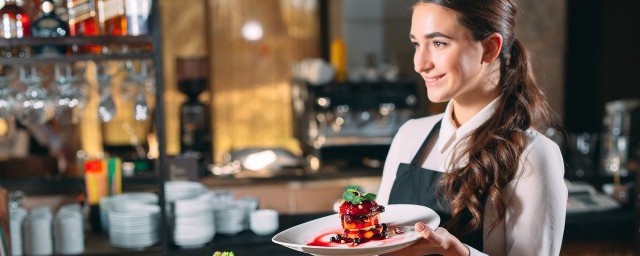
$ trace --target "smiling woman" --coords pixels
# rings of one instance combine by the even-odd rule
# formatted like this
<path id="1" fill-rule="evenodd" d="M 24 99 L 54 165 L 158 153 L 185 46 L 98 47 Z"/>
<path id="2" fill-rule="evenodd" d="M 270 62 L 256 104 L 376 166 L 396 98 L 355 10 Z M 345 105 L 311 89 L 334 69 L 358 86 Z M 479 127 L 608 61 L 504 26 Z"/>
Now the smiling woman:
<path id="1" fill-rule="evenodd" d="M 410 34 L 410 39 L 414 46 L 414 69 L 423 78 L 429 99 L 433 102 L 448 102 L 444 114 L 411 120 L 404 124 L 395 137 L 386 161 L 379 193 L 379 204 L 417 204 L 433 208 L 443 220 L 443 226 L 433 230 L 422 223 L 416 223 L 415 228 L 424 238 L 414 245 L 393 254 L 399 255 L 419 255 L 432 254 L 455 255 L 481 255 L 485 253 L 493 255 L 559 255 L 566 211 L 567 190 L 563 180 L 563 160 L 558 146 L 537 131 L 555 125 L 544 94 L 534 79 L 525 47 L 514 35 L 517 6 L 510 0 L 462 1 L 458 0 L 423 0 L 414 5 Z M 427 135 L 425 129 L 431 130 Z"/>
<path id="2" fill-rule="evenodd" d="M 415 71 L 421 75 L 426 83 L 429 100 L 433 102 L 444 102 L 456 97 L 458 103 L 461 99 L 467 104 L 474 104 L 473 108 L 481 108 L 499 95 L 495 89 L 498 76 L 488 76 L 497 73 L 499 65 L 489 65 L 491 59 L 495 59 L 500 50 L 503 38 L 497 33 L 482 41 L 477 41 L 468 29 L 459 25 L 459 15 L 452 10 L 443 8 L 436 5 L 426 5 L 419 8 L 415 8 L 413 17 L 410 37 L 415 48 L 414 61 Z M 464 118 L 469 119 L 469 113 Z"/>

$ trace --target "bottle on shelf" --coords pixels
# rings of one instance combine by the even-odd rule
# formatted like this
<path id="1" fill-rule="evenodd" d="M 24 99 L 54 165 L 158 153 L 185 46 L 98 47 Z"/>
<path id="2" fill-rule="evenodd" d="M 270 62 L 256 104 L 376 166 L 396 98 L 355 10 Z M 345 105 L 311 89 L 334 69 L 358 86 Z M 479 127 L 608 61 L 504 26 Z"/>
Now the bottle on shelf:
<path id="1" fill-rule="evenodd" d="M 149 21 L 150 14 L 152 2 L 151 0 L 124 0 L 125 14 L 127 25 L 127 35 L 134 36 L 139 36 L 148 34 L 150 32 Z M 152 47 L 147 43 L 143 43 L 141 44 L 132 44 L 127 46 L 127 49 L 123 49 L 124 51 L 135 52 L 139 52 L 150 51 Z"/>
<path id="2" fill-rule="evenodd" d="M 69 31 L 71 36 L 96 36 L 100 35 L 98 21 L 96 14 L 94 0 L 68 0 L 67 4 L 69 16 Z M 101 49 L 100 45 L 72 45 L 72 51 L 75 53 L 100 53 Z"/>
<path id="3" fill-rule="evenodd" d="M 16 4 L 22 8 L 27 14 L 30 18 L 36 17 L 39 15 L 40 11 L 41 0 L 16 0 Z"/>
<path id="4" fill-rule="evenodd" d="M 127 26 L 128 34 L 136 36 L 140 35 L 149 34 L 149 17 L 152 5 L 151 0 L 125 0 L 125 13 L 127 21 Z"/>
<path id="5" fill-rule="evenodd" d="M 54 5 L 53 0 L 44 0 L 41 5 L 41 14 L 33 23 L 31 27 L 31 33 L 33 37 L 64 37 L 69 35 L 69 25 L 61 19 L 54 11 Z M 34 50 L 37 55 L 64 55 L 67 48 L 66 46 L 40 46 L 38 47 L 34 47 Z"/>
<path id="6" fill-rule="evenodd" d="M 69 18 L 67 6 L 67 1 L 69 0 L 53 0 L 54 6 L 54 11 L 58 16 L 60 18 L 68 24 Z"/>
<path id="7" fill-rule="evenodd" d="M 97 5 L 98 17 L 101 31 L 103 35 L 116 36 L 123 36 L 127 34 L 127 23 L 125 15 L 124 2 L 123 0 L 97 0 Z"/>
<path id="8" fill-rule="evenodd" d="M 17 5 L 16 0 L 5 0 L 5 5 L 0 10 L 0 38 L 7 39 L 28 37 L 30 33 L 29 29 L 30 27 L 30 19 L 26 11 Z M 0 49 L 0 54 L 4 57 L 25 57 L 31 54 L 28 47 L 13 47 L 9 48 Z"/>
<path id="9" fill-rule="evenodd" d="M 127 23 L 125 15 L 124 0 L 96 0 L 96 8 L 98 15 L 99 24 L 102 35 L 111 36 L 123 36 L 127 35 Z M 102 53 L 117 52 L 122 52 L 121 46 L 117 45 L 108 45 L 102 47 Z"/>

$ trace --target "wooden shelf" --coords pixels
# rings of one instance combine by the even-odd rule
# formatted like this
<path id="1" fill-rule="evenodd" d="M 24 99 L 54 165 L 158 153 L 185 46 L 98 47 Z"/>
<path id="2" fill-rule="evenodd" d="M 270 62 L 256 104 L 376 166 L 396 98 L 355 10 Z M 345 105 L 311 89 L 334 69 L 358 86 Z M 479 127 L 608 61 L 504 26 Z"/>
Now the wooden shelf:
<path id="1" fill-rule="evenodd" d="M 116 54 L 103 55 L 87 54 L 70 55 L 60 56 L 36 56 L 25 58 L 0 58 L 0 64 L 9 65 L 39 64 L 46 63 L 62 63 L 66 62 L 89 61 L 99 61 L 122 60 L 149 59 L 153 59 L 153 54 L 145 52 L 146 53 L 138 53 Z"/>
<path id="2" fill-rule="evenodd" d="M 0 47 L 34 46 L 51 45 L 76 45 L 95 44 L 99 45 L 120 44 L 135 44 L 152 43 L 152 35 L 143 35 L 141 36 L 78 36 L 70 37 L 48 38 L 36 38 L 30 37 L 22 38 L 0 39 Z"/>

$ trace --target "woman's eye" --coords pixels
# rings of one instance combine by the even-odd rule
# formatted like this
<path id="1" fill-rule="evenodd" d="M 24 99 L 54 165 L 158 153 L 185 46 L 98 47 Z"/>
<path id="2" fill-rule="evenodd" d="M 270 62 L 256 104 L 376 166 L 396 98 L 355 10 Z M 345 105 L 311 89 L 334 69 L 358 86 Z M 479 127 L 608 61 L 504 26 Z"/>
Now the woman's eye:
<path id="1" fill-rule="evenodd" d="M 439 47 L 446 46 L 447 44 L 447 43 L 439 41 L 434 41 L 433 44 L 435 47 Z"/>
<path id="2" fill-rule="evenodd" d="M 416 42 L 412 42 L 412 46 L 415 48 L 418 48 L 419 46 L 420 45 Z"/>

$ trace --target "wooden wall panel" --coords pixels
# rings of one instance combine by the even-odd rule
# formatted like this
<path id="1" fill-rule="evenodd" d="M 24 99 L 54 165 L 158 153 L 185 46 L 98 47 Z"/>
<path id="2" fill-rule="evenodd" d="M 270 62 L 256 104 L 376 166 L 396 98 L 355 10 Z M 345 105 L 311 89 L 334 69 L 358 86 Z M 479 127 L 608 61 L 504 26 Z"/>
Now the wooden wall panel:
<path id="1" fill-rule="evenodd" d="M 213 127 L 215 160 L 220 161 L 224 153 L 232 149 L 255 146 L 280 146 L 295 151 L 299 150 L 296 142 L 292 135 L 290 100 L 290 72 L 292 64 L 305 58 L 319 56 L 317 0 L 294 1 L 290 0 L 264 0 L 260 1 L 242 0 L 209 0 L 210 12 L 210 26 L 212 66 Z M 247 21 L 257 21 L 263 26 L 263 38 L 256 41 L 246 41 L 241 34 L 242 28 Z"/>
<path id="2" fill-rule="evenodd" d="M 546 93 L 551 108 L 561 117 L 563 116 L 564 108 L 565 68 L 566 42 L 567 35 L 566 27 L 567 11 L 566 0 L 559 1 L 555 0 L 532 1 L 530 0 L 517 0 L 519 10 L 516 27 L 516 37 L 523 41 L 531 54 L 532 65 L 537 81 Z"/>

